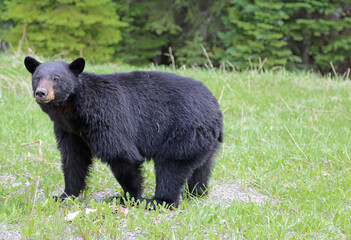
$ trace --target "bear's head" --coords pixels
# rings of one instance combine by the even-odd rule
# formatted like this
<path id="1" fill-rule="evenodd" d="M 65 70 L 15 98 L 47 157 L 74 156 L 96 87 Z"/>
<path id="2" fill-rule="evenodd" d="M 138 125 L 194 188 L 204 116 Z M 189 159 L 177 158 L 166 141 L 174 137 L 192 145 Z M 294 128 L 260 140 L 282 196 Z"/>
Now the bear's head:
<path id="1" fill-rule="evenodd" d="M 76 88 L 79 83 L 79 74 L 84 70 L 85 64 L 85 60 L 82 58 L 76 58 L 73 62 L 69 64 L 64 62 L 58 61 L 53 61 L 41 63 L 32 57 L 28 56 L 24 59 L 24 63 L 27 69 L 32 75 L 32 84 L 33 94 L 37 102 L 45 104 L 50 103 L 59 104 L 64 102 L 74 93 Z"/>

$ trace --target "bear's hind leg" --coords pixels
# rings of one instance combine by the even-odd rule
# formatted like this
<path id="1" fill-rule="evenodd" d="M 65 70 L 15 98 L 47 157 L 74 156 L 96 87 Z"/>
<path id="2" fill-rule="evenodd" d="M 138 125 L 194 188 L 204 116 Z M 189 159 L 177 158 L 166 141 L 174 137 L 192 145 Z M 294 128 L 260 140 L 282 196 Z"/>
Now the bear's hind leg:
<path id="1" fill-rule="evenodd" d="M 141 163 L 137 163 L 133 164 L 129 163 L 121 163 L 121 161 L 117 160 L 111 163 L 110 162 L 110 166 L 111 170 L 119 184 L 120 184 L 124 191 L 124 197 L 127 197 L 127 192 L 129 195 L 130 199 L 134 198 L 135 201 L 141 199 L 142 189 Z"/>
<path id="2" fill-rule="evenodd" d="M 193 197 L 195 197 L 207 195 L 208 191 L 207 190 L 208 186 L 208 182 L 211 174 L 212 164 L 213 159 L 214 151 L 212 151 L 205 157 L 205 161 L 200 167 L 196 168 L 187 182 L 188 194 Z"/>
<path id="3" fill-rule="evenodd" d="M 155 161 L 156 179 L 156 188 L 155 195 L 153 199 L 146 199 L 148 205 L 150 202 L 150 207 L 154 207 L 154 201 L 158 204 L 162 205 L 165 204 L 169 207 L 178 207 L 179 203 L 179 199 L 186 182 L 186 179 L 190 176 L 191 172 L 191 166 L 188 166 L 185 162 L 179 161 L 167 160 Z"/>

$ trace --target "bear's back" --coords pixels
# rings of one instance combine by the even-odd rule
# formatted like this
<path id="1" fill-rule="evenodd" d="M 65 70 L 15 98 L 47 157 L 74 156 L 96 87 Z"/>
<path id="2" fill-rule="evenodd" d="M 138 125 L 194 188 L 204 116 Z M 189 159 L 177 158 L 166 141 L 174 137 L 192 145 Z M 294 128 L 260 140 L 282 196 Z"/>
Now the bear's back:
<path id="1" fill-rule="evenodd" d="M 110 101 L 114 98 L 124 98 L 136 105 L 155 106 L 154 111 L 157 111 L 157 108 L 163 106 L 173 108 L 181 113 L 181 109 L 188 109 L 194 111 L 202 111 L 206 112 L 212 110 L 218 111 L 219 107 L 216 99 L 204 84 L 194 79 L 177 75 L 172 73 L 152 71 L 134 71 L 126 73 L 98 74 L 83 72 L 80 77 L 84 79 L 83 83 L 88 85 L 87 90 L 94 92 L 101 92 L 107 94 Z M 202 115 L 200 112 L 198 115 Z"/>
<path id="2" fill-rule="evenodd" d="M 220 109 L 216 99 L 204 84 L 191 78 L 185 77 L 172 73 L 152 71 L 134 71 L 127 73 L 118 73 L 109 75 L 108 78 L 112 80 L 112 85 L 116 84 L 116 87 L 122 87 L 134 105 L 141 107 L 144 106 L 143 112 L 150 110 L 154 113 L 161 109 L 164 110 L 169 109 L 172 113 L 170 114 L 177 114 L 177 118 L 184 119 L 186 116 L 190 117 L 194 115 L 198 120 L 217 115 L 212 112 L 216 112 Z M 187 115 L 182 117 L 178 116 L 182 114 Z"/>

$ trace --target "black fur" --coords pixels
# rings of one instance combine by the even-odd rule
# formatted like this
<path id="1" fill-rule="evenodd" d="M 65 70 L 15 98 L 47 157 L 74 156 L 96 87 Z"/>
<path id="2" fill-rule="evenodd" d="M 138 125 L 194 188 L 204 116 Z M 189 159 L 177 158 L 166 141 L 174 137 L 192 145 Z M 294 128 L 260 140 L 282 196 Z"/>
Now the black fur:
<path id="1" fill-rule="evenodd" d="M 85 181 L 93 156 L 100 158 L 102 162 L 109 164 L 114 175 L 126 193 L 138 200 L 145 200 L 141 198 L 142 190 L 141 166 L 145 159 L 153 159 L 156 171 L 156 189 L 154 199 L 146 199 L 149 204 L 154 200 L 158 203 L 167 203 L 177 207 L 181 193 L 187 181 L 190 192 L 194 195 L 203 195 L 206 190 L 212 166 L 212 160 L 223 138 L 222 127 L 222 114 L 216 99 L 203 84 L 190 78 L 182 77 L 172 73 L 156 72 L 142 72 L 136 71 L 128 73 L 98 74 L 83 72 L 85 61 L 81 57 L 69 64 L 62 62 L 53 62 L 39 63 L 33 58 L 27 57 L 24 62 L 29 72 L 33 73 L 33 92 L 40 81 L 52 81 L 56 99 L 47 103 L 38 102 L 43 111 L 47 113 L 54 123 L 54 130 L 62 159 L 65 182 L 65 189 L 60 198 L 64 199 L 68 196 L 78 196 L 85 185 Z"/>

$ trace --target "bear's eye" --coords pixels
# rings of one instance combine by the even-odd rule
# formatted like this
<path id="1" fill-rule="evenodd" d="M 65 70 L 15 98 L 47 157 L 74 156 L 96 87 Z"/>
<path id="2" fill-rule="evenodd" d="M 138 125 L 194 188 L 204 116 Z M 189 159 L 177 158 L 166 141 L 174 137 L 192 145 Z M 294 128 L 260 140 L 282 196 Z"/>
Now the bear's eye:
<path id="1" fill-rule="evenodd" d="M 40 79 L 40 77 L 36 77 L 36 80 L 39 81 Z"/>
<path id="2" fill-rule="evenodd" d="M 59 80 L 59 78 L 58 77 L 54 77 L 53 81 L 54 80 L 56 82 L 60 81 Z"/>

